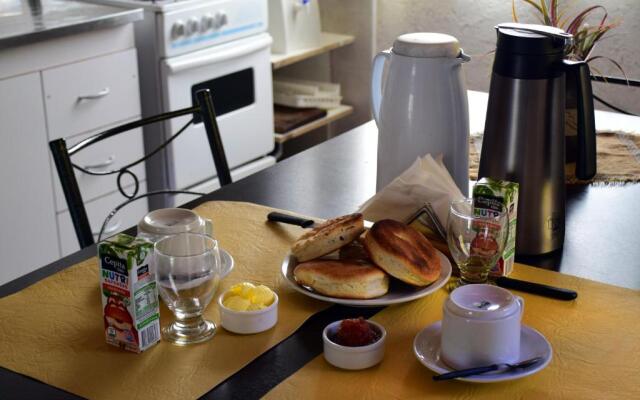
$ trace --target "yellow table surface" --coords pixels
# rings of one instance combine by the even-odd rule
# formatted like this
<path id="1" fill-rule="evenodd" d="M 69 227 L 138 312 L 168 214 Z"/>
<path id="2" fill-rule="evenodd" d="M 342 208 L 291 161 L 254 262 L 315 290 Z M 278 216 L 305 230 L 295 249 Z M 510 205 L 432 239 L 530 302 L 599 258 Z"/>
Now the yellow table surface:
<path id="1" fill-rule="evenodd" d="M 513 277 L 577 290 L 579 295 L 576 300 L 567 302 L 516 292 L 526 300 L 523 323 L 541 332 L 551 344 L 553 351 L 552 361 L 546 368 L 534 375 L 513 381 L 483 384 L 454 381 L 436 382 L 432 380 L 433 373 L 419 362 L 413 353 L 413 339 L 419 331 L 442 318 L 442 305 L 448 294 L 445 288 L 414 302 L 389 307 L 371 318 L 384 326 L 388 334 L 385 357 L 380 364 L 367 370 L 355 371 L 340 370 L 327 363 L 321 355 L 267 393 L 267 399 L 292 399 L 306 398 L 329 399 L 477 399 L 640 399 L 640 292 L 523 265 L 516 265 Z"/>
<path id="2" fill-rule="evenodd" d="M 298 228 L 265 222 L 269 208 L 244 203 L 210 202 L 196 208 L 198 213 L 213 220 L 215 232 L 223 247 L 235 257 L 235 270 L 224 279 L 218 292 L 239 281 L 248 280 L 275 288 L 280 298 L 280 320 L 274 329 L 260 334 L 245 336 L 230 334 L 221 328 L 212 341 L 190 347 L 179 347 L 163 342 L 142 354 L 128 353 L 107 345 L 104 340 L 97 261 L 93 258 L 43 280 L 13 295 L 0 299 L 0 365 L 85 397 L 103 399 L 168 398 L 185 399 L 199 397 L 295 331 L 307 317 L 325 308 L 327 304 L 300 295 L 287 286 L 280 274 L 280 264 L 291 243 L 302 231 Z M 640 399 L 640 323 L 640 292 L 517 264 L 513 277 L 574 289 L 580 293 L 577 301 L 565 302 L 521 293 L 526 303 L 523 322 L 544 334 L 553 346 L 553 359 L 548 367 L 535 375 L 515 381 L 489 384 L 475 384 L 456 381 L 436 382 L 430 380 L 433 374 L 416 359 L 412 347 L 414 337 L 421 329 L 441 319 L 443 302 L 447 295 L 445 288 L 412 303 L 388 307 L 373 317 L 389 331 L 386 355 L 381 365 L 362 371 L 343 371 L 328 365 L 320 355 L 267 394 L 268 398 L 287 399 L 310 398 L 403 398 L 497 398 Z M 206 309 L 206 317 L 219 321 L 216 307 Z M 161 324 L 167 324 L 172 316 L 163 308 Z"/>
<path id="3" fill-rule="evenodd" d="M 208 202 L 194 210 L 213 221 L 215 234 L 223 248 L 235 258 L 235 269 L 221 283 L 218 294 L 233 284 L 245 280 L 263 284 L 275 289 L 279 296 L 279 321 L 272 330 L 253 335 L 234 335 L 219 327 L 215 337 L 205 343 L 182 348 L 163 341 L 141 354 L 129 353 L 105 343 L 97 259 L 93 258 L 51 276 L 15 294 L 0 299 L 0 366 L 26 375 L 81 396 L 96 399 L 189 399 L 201 396 L 261 354 L 290 335 L 310 316 L 329 306 L 301 295 L 291 289 L 281 276 L 280 265 L 292 242 L 303 232 L 301 228 L 266 222 L 266 214 L 273 209 L 246 203 Z M 205 310 L 205 316 L 219 322 L 217 307 L 212 304 Z M 161 310 L 161 326 L 169 324 L 173 316 L 164 306 Z"/>

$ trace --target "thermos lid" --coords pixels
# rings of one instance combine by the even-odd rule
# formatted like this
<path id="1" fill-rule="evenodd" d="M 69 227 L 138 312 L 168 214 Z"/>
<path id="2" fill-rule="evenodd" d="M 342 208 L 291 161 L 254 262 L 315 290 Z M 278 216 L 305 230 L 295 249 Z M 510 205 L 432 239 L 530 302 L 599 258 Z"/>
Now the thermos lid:
<path id="1" fill-rule="evenodd" d="M 564 53 L 566 45 L 572 40 L 572 36 L 561 29 L 554 27 L 542 25 L 511 23 L 504 23 L 496 26 L 497 34 L 497 50 L 515 54 L 532 55 L 539 55 Z"/>
<path id="2" fill-rule="evenodd" d="M 393 45 L 393 52 L 396 54 L 409 57 L 424 58 L 455 58 L 459 56 L 460 52 L 460 46 L 458 40 L 454 37 L 450 35 L 438 33 L 420 32 L 414 33 L 404 34 L 396 38 Z"/>

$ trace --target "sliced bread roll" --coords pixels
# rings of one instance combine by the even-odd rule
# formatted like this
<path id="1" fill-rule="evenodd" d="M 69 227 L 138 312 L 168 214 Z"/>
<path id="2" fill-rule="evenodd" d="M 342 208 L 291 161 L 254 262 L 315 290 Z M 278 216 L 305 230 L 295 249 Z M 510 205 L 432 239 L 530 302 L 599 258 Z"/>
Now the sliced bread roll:
<path id="1" fill-rule="evenodd" d="M 431 243 L 421 234 L 412 228 L 400 222 L 392 220 L 382 220 L 375 223 L 364 238 L 364 245 L 370 256 L 372 261 L 390 275 L 404 282 L 417 286 L 426 286 L 437 280 L 440 275 L 441 267 L 439 255 Z"/>
<path id="2" fill-rule="evenodd" d="M 356 213 L 328 220 L 322 223 L 305 233 L 294 242 L 292 249 L 293 254 L 299 262 L 303 262 L 317 258 L 330 253 L 351 242 L 357 238 L 364 230 L 364 222 L 362 214 Z"/>
<path id="3" fill-rule="evenodd" d="M 320 293 L 331 297 L 355 299 L 368 299 L 378 297 L 387 293 L 389 288 L 389 278 L 387 274 L 373 264 L 364 262 L 341 260 L 319 260 L 300 263 L 294 269 L 295 280 L 302 285 L 307 286 Z"/>

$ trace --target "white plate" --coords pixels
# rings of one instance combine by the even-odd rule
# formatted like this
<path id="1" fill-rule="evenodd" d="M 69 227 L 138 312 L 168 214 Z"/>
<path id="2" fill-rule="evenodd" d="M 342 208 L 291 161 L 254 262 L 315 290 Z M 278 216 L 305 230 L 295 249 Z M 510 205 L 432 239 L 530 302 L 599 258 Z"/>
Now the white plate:
<path id="1" fill-rule="evenodd" d="M 551 360 L 552 356 L 552 352 L 551 345 L 542 334 L 532 328 L 522 325 L 521 328 L 521 339 L 520 360 L 527 360 L 536 357 L 543 357 L 542 361 L 532 367 L 522 370 L 514 370 L 506 372 L 490 373 L 475 375 L 463 378 L 457 378 L 458 380 L 479 383 L 487 383 L 505 381 L 517 379 L 531 375 L 545 368 Z M 441 321 L 438 321 L 419 332 L 414 339 L 414 353 L 420 362 L 432 371 L 438 374 L 442 374 L 454 371 L 444 363 L 440 357 L 441 335 Z"/>
<path id="2" fill-rule="evenodd" d="M 359 299 L 348 299 L 332 297 L 323 295 L 314 291 L 310 288 L 299 284 L 294 278 L 293 271 L 297 264 L 297 260 L 292 254 L 288 254 L 283 261 L 281 272 L 284 277 L 291 285 L 297 291 L 313 298 L 329 302 L 353 306 L 361 306 L 363 307 L 389 305 L 411 301 L 425 296 L 437 290 L 446 284 L 451 275 L 452 270 L 451 265 L 447 257 L 437 250 L 441 263 L 441 273 L 437 280 L 433 283 L 424 287 L 415 287 L 404 283 L 394 278 L 390 278 L 390 284 L 388 293 L 382 296 L 372 299 L 361 300 Z"/>
<path id="3" fill-rule="evenodd" d="M 220 258 L 222 265 L 220 277 L 221 279 L 228 275 L 232 270 L 234 266 L 234 260 L 232 256 L 226 251 L 220 247 L 219 251 L 220 255 Z"/>

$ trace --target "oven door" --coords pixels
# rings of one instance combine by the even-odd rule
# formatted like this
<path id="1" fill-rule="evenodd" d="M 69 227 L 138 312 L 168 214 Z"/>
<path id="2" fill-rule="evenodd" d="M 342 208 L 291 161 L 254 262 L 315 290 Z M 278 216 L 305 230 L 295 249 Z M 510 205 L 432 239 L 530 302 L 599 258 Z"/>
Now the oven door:
<path id="1" fill-rule="evenodd" d="M 161 61 L 164 112 L 192 106 L 195 92 L 203 87 L 211 89 L 220 132 L 230 169 L 269 154 L 274 149 L 272 87 L 270 52 L 271 36 L 264 33 Z M 200 121 L 190 127 L 172 143 L 171 160 L 167 160 L 172 167 L 175 188 L 186 188 L 216 176 L 215 169 L 204 126 Z M 170 120 L 168 134 L 175 134 L 191 117 L 183 117 Z"/>

